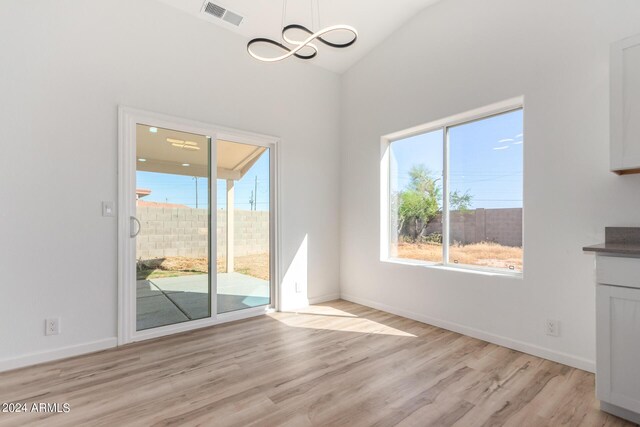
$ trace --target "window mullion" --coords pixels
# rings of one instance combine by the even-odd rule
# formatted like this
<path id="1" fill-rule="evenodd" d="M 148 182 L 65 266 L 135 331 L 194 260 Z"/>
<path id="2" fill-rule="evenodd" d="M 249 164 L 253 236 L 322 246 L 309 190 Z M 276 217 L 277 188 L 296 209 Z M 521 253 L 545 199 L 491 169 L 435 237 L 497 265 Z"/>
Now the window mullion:
<path id="1" fill-rule="evenodd" d="M 449 223 L 449 150 L 449 129 L 446 125 L 443 129 L 443 188 L 442 227 L 442 238 L 443 264 L 445 265 L 449 264 L 449 234 L 450 230 Z"/>

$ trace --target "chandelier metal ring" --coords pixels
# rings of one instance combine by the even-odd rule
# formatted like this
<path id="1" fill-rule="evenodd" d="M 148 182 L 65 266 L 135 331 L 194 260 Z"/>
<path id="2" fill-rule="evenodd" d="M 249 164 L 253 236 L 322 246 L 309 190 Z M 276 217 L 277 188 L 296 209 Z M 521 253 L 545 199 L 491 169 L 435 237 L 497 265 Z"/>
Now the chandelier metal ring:
<path id="1" fill-rule="evenodd" d="M 304 55 L 297 52 L 306 46 L 300 46 L 293 49 L 293 50 L 283 44 L 268 38 L 255 38 L 250 41 L 247 45 L 247 50 L 250 55 L 256 59 L 266 62 L 274 62 L 282 60 L 292 56 L 302 59 L 306 60 L 314 58 L 317 54 L 317 50 L 314 45 L 307 45 L 314 50 L 312 54 Z M 252 46 L 261 43 L 265 43 L 273 45 L 288 52 L 280 57 L 272 58 L 264 58 L 252 51 Z"/>
<path id="2" fill-rule="evenodd" d="M 326 40 L 321 36 L 315 36 L 316 39 L 328 46 L 335 48 L 346 48 L 352 45 L 356 42 L 358 35 L 357 31 L 353 27 L 345 25 L 338 25 L 330 28 L 334 28 L 330 31 L 348 31 L 352 33 L 353 37 L 350 41 L 343 43 L 336 43 L 330 42 Z M 300 43 L 287 37 L 287 33 L 294 29 L 301 30 L 312 36 L 314 36 L 313 32 L 304 26 L 299 24 L 290 24 L 283 28 L 282 35 L 283 39 L 289 43 L 294 44 Z"/>

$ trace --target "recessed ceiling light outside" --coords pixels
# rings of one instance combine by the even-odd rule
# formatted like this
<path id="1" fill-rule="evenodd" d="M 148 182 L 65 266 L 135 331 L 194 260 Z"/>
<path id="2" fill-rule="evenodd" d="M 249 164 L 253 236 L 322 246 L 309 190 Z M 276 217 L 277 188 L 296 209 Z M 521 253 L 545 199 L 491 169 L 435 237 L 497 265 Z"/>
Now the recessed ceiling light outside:
<path id="1" fill-rule="evenodd" d="M 139 158 L 138 161 L 141 162 L 146 162 L 146 159 L 144 158 Z"/>
<path id="2" fill-rule="evenodd" d="M 152 133 L 157 133 L 158 129 L 155 127 L 150 127 L 149 130 Z"/>
<path id="3" fill-rule="evenodd" d="M 168 142 L 172 144 L 171 145 L 177 148 L 182 148 L 188 150 L 200 150 L 200 148 L 197 143 L 198 142 L 180 140 L 171 138 L 166 138 L 167 143 Z"/>
<path id="4" fill-rule="evenodd" d="M 183 163 L 182 165 L 183 167 L 187 167 L 191 165 L 188 163 Z"/>

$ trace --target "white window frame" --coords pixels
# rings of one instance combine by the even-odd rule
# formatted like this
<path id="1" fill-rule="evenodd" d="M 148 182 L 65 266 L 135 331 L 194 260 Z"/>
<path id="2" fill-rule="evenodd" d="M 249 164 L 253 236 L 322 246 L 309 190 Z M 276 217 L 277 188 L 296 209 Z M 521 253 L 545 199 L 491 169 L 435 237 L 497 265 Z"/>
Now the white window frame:
<path id="1" fill-rule="evenodd" d="M 449 128 L 489 118 L 498 115 L 518 110 L 524 110 L 524 97 L 520 96 L 438 120 L 401 131 L 388 134 L 381 137 L 380 175 L 380 261 L 407 265 L 469 272 L 487 275 L 500 275 L 521 278 L 524 272 L 524 258 L 522 271 L 513 271 L 502 269 L 478 266 L 456 264 L 448 262 L 449 236 L 449 200 L 448 183 L 449 149 L 448 132 Z M 443 262 L 422 261 L 412 259 L 392 257 L 390 251 L 391 244 L 390 189 L 390 149 L 392 142 L 439 130 L 443 130 L 443 216 L 442 220 L 443 228 Z M 524 207 L 523 209 L 523 249 L 524 247 Z"/>

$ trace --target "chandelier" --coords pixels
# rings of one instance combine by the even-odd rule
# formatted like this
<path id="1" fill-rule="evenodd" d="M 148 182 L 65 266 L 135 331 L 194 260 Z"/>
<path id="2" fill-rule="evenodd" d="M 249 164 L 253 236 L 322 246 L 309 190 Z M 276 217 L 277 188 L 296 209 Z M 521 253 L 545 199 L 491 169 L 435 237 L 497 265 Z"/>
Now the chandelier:
<path id="1" fill-rule="evenodd" d="M 317 56 L 318 52 L 318 47 L 313 42 L 317 40 L 327 46 L 334 48 L 346 48 L 352 45 L 356 42 L 358 35 L 356 29 L 348 25 L 335 25 L 323 28 L 314 32 L 302 25 L 296 24 L 284 25 L 284 22 L 286 14 L 287 0 L 283 0 L 282 25 L 282 42 L 266 38 L 255 38 L 249 41 L 247 48 L 248 53 L 255 59 L 265 62 L 275 62 L 283 60 L 293 56 L 300 59 L 308 60 Z M 260 55 L 255 51 L 255 47 L 265 44 L 275 46 L 283 51 L 282 55 L 268 57 Z M 336 43 L 328 41 L 325 37 L 329 34 L 338 31 L 345 31 L 351 33 L 352 37 L 349 41 L 342 43 Z M 319 28 L 319 0 L 316 0 L 316 12 Z M 307 35 L 301 39 L 293 36 L 298 31 Z M 313 22 L 313 4 L 311 5 Z"/>

